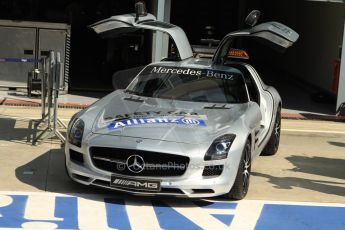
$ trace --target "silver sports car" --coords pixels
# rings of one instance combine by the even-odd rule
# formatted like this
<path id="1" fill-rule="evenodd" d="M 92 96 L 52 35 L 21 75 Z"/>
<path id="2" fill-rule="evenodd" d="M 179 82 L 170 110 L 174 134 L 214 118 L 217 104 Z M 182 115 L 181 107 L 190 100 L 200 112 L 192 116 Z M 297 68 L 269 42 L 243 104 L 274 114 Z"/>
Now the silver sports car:
<path id="1" fill-rule="evenodd" d="M 267 22 L 255 26 L 255 21 L 250 28 L 228 34 L 221 42 L 212 60 L 193 58 L 193 52 L 184 31 L 177 26 L 156 20 L 154 16 L 149 14 L 140 15 L 130 14 L 111 17 L 91 26 L 99 34 L 117 34 L 142 29 L 156 30 L 169 34 L 175 44 L 178 52 L 174 60 L 170 59 L 148 65 L 139 73 L 125 90 L 116 90 L 73 116 L 69 124 L 67 142 L 65 146 L 67 174 L 75 181 L 87 185 L 93 185 L 135 194 L 198 197 L 207 197 L 223 195 L 233 199 L 242 199 L 248 191 L 252 160 L 261 154 L 274 155 L 278 149 L 280 137 L 281 99 L 277 91 L 272 87 L 265 85 L 254 68 L 243 60 L 248 58 L 246 51 L 232 48 L 232 40 L 237 37 L 249 37 L 265 41 L 271 45 L 285 49 L 292 45 L 298 38 L 298 34 L 283 24 L 276 22 Z"/>

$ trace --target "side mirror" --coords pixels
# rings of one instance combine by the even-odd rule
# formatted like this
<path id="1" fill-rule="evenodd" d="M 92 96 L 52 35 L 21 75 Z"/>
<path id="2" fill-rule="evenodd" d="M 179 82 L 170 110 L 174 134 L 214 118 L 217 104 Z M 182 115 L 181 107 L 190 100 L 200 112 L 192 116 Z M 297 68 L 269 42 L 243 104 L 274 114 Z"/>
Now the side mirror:
<path id="1" fill-rule="evenodd" d="M 246 24 L 252 27 L 256 25 L 260 17 L 261 13 L 259 10 L 254 10 L 250 12 L 246 18 L 245 21 Z"/>
<path id="2" fill-rule="evenodd" d="M 135 12 L 136 16 L 135 21 L 138 21 L 139 17 L 144 16 L 148 15 L 147 14 L 147 10 L 146 7 L 144 3 L 140 1 L 139 0 L 136 4 L 135 2 Z"/>

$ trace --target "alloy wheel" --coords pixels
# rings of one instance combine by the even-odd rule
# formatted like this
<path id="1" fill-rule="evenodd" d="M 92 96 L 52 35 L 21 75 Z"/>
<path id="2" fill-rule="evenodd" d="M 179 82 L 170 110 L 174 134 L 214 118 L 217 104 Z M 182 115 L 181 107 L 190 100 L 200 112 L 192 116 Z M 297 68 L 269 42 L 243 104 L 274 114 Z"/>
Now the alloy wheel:
<path id="1" fill-rule="evenodd" d="M 249 145 L 247 145 L 245 149 L 243 161 L 243 185 L 244 191 L 247 191 L 249 184 L 250 170 L 251 162 L 251 158 L 249 149 Z"/>

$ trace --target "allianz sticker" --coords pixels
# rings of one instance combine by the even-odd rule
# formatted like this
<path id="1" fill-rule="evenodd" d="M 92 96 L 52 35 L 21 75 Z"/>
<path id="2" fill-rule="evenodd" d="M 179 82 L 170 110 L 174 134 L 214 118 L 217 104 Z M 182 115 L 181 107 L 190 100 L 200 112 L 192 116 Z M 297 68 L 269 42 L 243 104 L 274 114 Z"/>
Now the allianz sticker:
<path id="1" fill-rule="evenodd" d="M 161 112 L 163 111 L 141 111 L 139 112 L 130 113 L 124 114 L 118 114 L 114 116 L 108 116 L 104 117 L 104 121 L 117 121 L 121 120 L 134 118 L 151 117 L 162 117 L 173 116 L 191 118 L 199 118 L 204 120 L 208 120 L 206 115 L 201 115 L 195 112 L 175 111 Z"/>
<path id="2" fill-rule="evenodd" d="M 184 126 L 206 126 L 206 124 L 205 120 L 199 118 L 195 118 L 182 116 L 159 116 L 155 117 L 150 117 L 130 118 L 114 121 L 107 125 L 108 129 L 113 130 L 120 129 L 125 127 L 138 126 L 144 125 L 161 124 L 174 124 Z"/>

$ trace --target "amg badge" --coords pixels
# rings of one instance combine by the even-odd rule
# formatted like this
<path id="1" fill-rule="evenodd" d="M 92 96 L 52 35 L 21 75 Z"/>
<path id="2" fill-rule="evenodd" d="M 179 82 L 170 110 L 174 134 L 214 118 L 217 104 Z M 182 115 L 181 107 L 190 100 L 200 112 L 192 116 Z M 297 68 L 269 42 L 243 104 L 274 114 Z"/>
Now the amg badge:
<path id="1" fill-rule="evenodd" d="M 113 187 L 122 188 L 130 190 L 150 191 L 155 192 L 159 192 L 161 189 L 160 185 L 160 181 L 156 180 L 146 180 L 133 178 L 129 177 L 125 177 L 114 175 L 112 175 L 111 178 L 110 186 Z"/>

